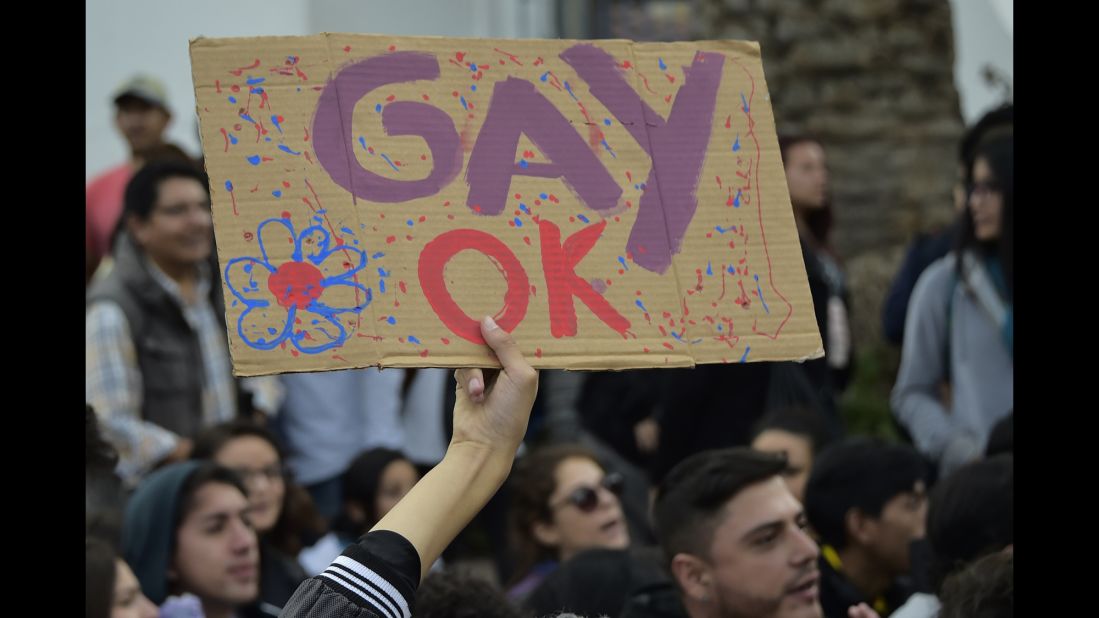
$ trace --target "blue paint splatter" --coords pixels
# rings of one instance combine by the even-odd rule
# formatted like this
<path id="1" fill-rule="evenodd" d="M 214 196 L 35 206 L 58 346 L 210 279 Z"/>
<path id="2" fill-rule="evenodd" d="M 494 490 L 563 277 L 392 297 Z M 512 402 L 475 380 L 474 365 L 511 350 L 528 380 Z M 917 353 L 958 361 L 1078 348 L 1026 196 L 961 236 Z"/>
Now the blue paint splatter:
<path id="1" fill-rule="evenodd" d="M 746 113 L 750 112 L 749 111 L 749 106 L 747 101 L 743 92 L 740 94 L 742 101 L 743 107 L 743 111 Z"/>
<path id="2" fill-rule="evenodd" d="M 363 136 L 359 136 L 359 142 L 362 147 L 365 151 L 369 152 L 368 146 L 367 145 Z M 369 153 L 372 155 L 375 153 Z"/>
<path id="3" fill-rule="evenodd" d="M 741 147 L 739 140 L 739 134 L 738 134 L 734 143 L 732 146 L 732 151 L 735 152 L 739 151 Z"/>
<path id="4" fill-rule="evenodd" d="M 391 273 L 386 271 L 383 267 L 378 267 L 377 269 L 379 276 L 384 277 L 382 278 L 391 276 Z"/>
<path id="5" fill-rule="evenodd" d="M 229 102 L 235 104 L 237 103 L 237 100 L 235 96 L 229 96 L 228 99 Z"/>
<path id="6" fill-rule="evenodd" d="M 265 89 L 261 88 L 251 88 L 248 90 L 252 93 L 259 94 L 263 94 Z"/>
<path id="7" fill-rule="evenodd" d="M 270 117 L 272 122 L 276 127 L 279 131 L 280 133 L 284 133 L 283 132 L 282 128 L 278 120 L 278 116 L 277 115 L 273 115 Z"/>
<path id="8" fill-rule="evenodd" d="M 736 227 L 735 225 L 727 228 L 723 228 L 722 226 L 717 226 L 716 225 L 715 230 L 722 234 L 731 231 L 735 232 L 737 228 Z"/>
<path id="9" fill-rule="evenodd" d="M 629 268 L 624 257 L 622 256 L 618 256 L 618 262 L 623 266 L 625 270 L 629 271 Z"/>
<path id="10" fill-rule="evenodd" d="M 236 145 L 238 142 L 238 138 L 237 140 L 236 136 L 229 132 L 228 136 L 230 140 L 231 144 Z"/>
<path id="11" fill-rule="evenodd" d="M 242 112 L 240 115 L 241 118 L 253 124 L 258 124 L 255 120 L 250 117 L 249 115 Z"/>
<path id="12" fill-rule="evenodd" d="M 276 335 L 279 331 L 277 329 L 272 327 L 268 327 L 268 333 L 272 335 Z"/>
<path id="13" fill-rule="evenodd" d="M 548 195 L 545 193 L 541 193 L 540 195 L 540 199 L 544 200 L 548 199 Z"/>
<path id="14" fill-rule="evenodd" d="M 406 223 L 409 227 L 413 227 L 414 226 L 414 222 L 412 219 L 408 219 L 406 222 Z"/>
<path id="15" fill-rule="evenodd" d="M 249 78 L 246 83 L 249 85 L 254 85 L 265 82 L 265 78 L 261 77 L 257 78 Z"/>
<path id="16" fill-rule="evenodd" d="M 609 145 L 606 140 L 607 139 L 603 139 L 601 143 L 604 147 L 610 154 L 613 158 L 617 158 L 615 153 L 611 147 Z"/>
<path id="17" fill-rule="evenodd" d="M 242 266 L 243 271 L 247 273 L 251 273 L 253 269 L 253 264 L 249 263 L 247 263 Z"/>
<path id="18" fill-rule="evenodd" d="M 385 280 L 380 278 L 379 283 L 380 293 L 386 293 L 386 289 Z"/>
<path id="19" fill-rule="evenodd" d="M 524 212 L 529 215 L 531 212 L 528 207 L 525 204 L 521 203 L 519 205 L 520 210 Z"/>
<path id="20" fill-rule="evenodd" d="M 382 157 L 394 170 L 399 172 L 399 170 L 390 159 L 386 154 L 382 153 L 381 155 Z"/>
<path id="21" fill-rule="evenodd" d="M 227 191 L 232 192 L 233 190 L 233 186 L 231 181 L 226 179 L 225 183 L 225 187 Z"/>
<path id="22" fill-rule="evenodd" d="M 734 266 L 730 265 L 726 269 L 729 274 L 735 274 L 736 271 L 735 270 Z"/>
<path id="23" fill-rule="evenodd" d="M 379 102 L 377 105 L 376 103 L 375 110 L 377 112 L 381 112 L 382 108 L 382 106 Z"/>
<path id="24" fill-rule="evenodd" d="M 462 105 L 464 109 L 468 110 L 468 105 L 463 95 L 460 98 L 460 102 Z"/>
<path id="25" fill-rule="evenodd" d="M 234 307 L 235 307 L 239 304 L 237 300 L 235 298 L 232 302 L 231 306 Z"/>
<path id="26" fill-rule="evenodd" d="M 670 333 L 672 337 L 681 342 L 683 342 L 681 335 L 674 331 Z"/>
<path id="27" fill-rule="evenodd" d="M 709 277 L 713 275 L 712 266 L 711 262 L 708 261 L 707 266 L 706 273 Z"/>
<path id="28" fill-rule="evenodd" d="M 573 93 L 569 84 L 566 80 L 564 84 L 566 90 L 574 100 L 578 100 L 574 93 Z"/>
<path id="29" fill-rule="evenodd" d="M 640 309 L 646 313 L 649 313 L 647 309 L 639 298 L 635 300 L 635 305 L 640 308 Z"/>
<path id="30" fill-rule="evenodd" d="M 590 223 L 590 220 L 586 216 L 582 214 L 578 214 L 577 217 L 579 219 L 583 222 L 586 223 Z"/>
<path id="31" fill-rule="evenodd" d="M 662 71 L 667 69 L 667 66 L 663 60 L 663 59 L 658 57 L 658 65 L 659 67 Z"/>
<path id="32" fill-rule="evenodd" d="M 408 337 L 408 341 L 417 345 L 421 345 L 421 341 L 413 335 L 409 335 Z"/>
<path id="33" fill-rule="evenodd" d="M 609 118 L 605 118 L 607 119 L 604 119 L 604 123 L 606 126 L 610 126 L 612 123 L 612 122 Z"/>
<path id="34" fill-rule="evenodd" d="M 769 309 L 767 304 L 763 296 L 759 281 L 759 275 L 755 273 L 754 278 L 757 285 L 757 292 L 759 296 L 761 302 L 766 313 L 769 314 Z"/>
<path id="35" fill-rule="evenodd" d="M 258 155 L 254 155 L 247 157 L 248 162 L 255 166 L 259 165 L 261 161 L 261 157 Z"/>
<path id="36" fill-rule="evenodd" d="M 747 361 L 746 360 L 750 351 L 750 346 L 746 346 L 746 348 L 739 362 L 743 363 Z"/>
<path id="37" fill-rule="evenodd" d="M 350 235 L 354 235 L 354 234 L 353 230 L 347 227 L 341 227 L 341 231 L 345 232 L 345 233 Z"/>
<path id="38" fill-rule="evenodd" d="M 545 82 L 547 81 L 550 71 L 547 71 L 540 76 L 540 81 Z"/>
<path id="39" fill-rule="evenodd" d="M 274 190 L 273 192 L 272 190 L 272 195 L 277 198 L 281 198 L 282 194 L 282 190 Z"/>
<path id="40" fill-rule="evenodd" d="M 734 199 L 733 206 L 739 208 L 740 206 L 741 191 L 739 188 Z"/>
<path id="41" fill-rule="evenodd" d="M 471 72 L 476 72 L 478 69 L 476 64 L 475 63 L 471 63 L 470 68 Z"/>
<path id="42" fill-rule="evenodd" d="M 270 137 L 265 137 L 265 142 L 271 142 L 272 140 L 272 138 Z"/>
<path id="43" fill-rule="evenodd" d="M 472 92 L 476 92 L 477 90 L 477 86 L 475 85 L 471 85 L 470 88 Z"/>
<path id="44" fill-rule="evenodd" d="M 524 225 L 519 217 L 515 217 L 513 221 L 517 228 L 518 227 L 522 227 Z"/>
<path id="45" fill-rule="evenodd" d="M 716 327 L 719 332 L 722 332 L 723 330 L 723 325 L 719 324 L 717 324 Z"/>
<path id="46" fill-rule="evenodd" d="M 529 164 L 525 159 L 521 159 L 519 163 L 519 167 L 523 169 L 529 168 Z"/>
<path id="47" fill-rule="evenodd" d="M 388 316 L 387 320 L 386 320 L 388 324 L 393 325 L 395 325 L 397 321 L 395 317 L 393 316 Z"/>
<path id="48" fill-rule="evenodd" d="M 384 252 L 377 252 L 371 256 L 371 259 L 378 259 L 385 256 Z"/>
<path id="49" fill-rule="evenodd" d="M 295 151 L 286 146 L 287 145 L 279 144 L 278 149 L 293 155 L 299 155 L 302 153 L 299 151 Z"/>

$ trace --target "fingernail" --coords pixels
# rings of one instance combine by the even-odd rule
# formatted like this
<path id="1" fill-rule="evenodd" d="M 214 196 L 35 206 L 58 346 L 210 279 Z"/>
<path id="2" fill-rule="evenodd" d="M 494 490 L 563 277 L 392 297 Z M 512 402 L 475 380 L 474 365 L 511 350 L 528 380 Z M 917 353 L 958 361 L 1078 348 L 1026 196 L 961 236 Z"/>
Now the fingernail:
<path id="1" fill-rule="evenodd" d="M 494 330 L 498 328 L 498 326 L 494 319 L 490 316 L 486 316 L 484 319 L 484 323 L 486 327 L 486 330 Z"/>
<path id="2" fill-rule="evenodd" d="M 477 378 L 472 378 L 469 382 L 468 387 L 468 391 L 471 393 L 480 386 L 480 380 L 476 379 Z"/>

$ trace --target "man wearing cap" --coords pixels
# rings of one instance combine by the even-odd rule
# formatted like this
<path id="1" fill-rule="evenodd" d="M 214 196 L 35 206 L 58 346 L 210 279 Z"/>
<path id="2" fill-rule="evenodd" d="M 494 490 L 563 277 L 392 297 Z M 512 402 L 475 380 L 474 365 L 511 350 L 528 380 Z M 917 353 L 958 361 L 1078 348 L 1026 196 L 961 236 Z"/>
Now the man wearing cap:
<path id="1" fill-rule="evenodd" d="M 86 283 L 90 280 L 100 261 L 110 253 L 110 240 L 121 213 L 123 192 L 135 170 L 143 164 L 151 151 L 164 146 L 164 133 L 171 120 L 166 91 L 161 82 L 149 76 L 137 75 L 126 82 L 117 90 L 113 100 L 116 107 L 115 125 L 130 147 L 130 160 L 106 171 L 89 182 L 86 187 Z"/>

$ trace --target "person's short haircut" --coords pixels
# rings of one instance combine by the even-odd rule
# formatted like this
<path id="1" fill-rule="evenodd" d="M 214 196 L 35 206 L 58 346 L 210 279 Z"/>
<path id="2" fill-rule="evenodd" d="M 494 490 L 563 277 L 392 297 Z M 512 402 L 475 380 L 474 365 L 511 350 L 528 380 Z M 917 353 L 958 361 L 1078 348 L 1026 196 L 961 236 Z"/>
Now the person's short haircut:
<path id="1" fill-rule="evenodd" d="M 810 443 L 811 451 L 814 457 L 828 445 L 829 437 L 820 414 L 810 409 L 803 407 L 783 407 L 768 411 L 753 427 L 752 442 L 762 433 L 768 430 L 778 430 L 807 438 Z"/>
<path id="2" fill-rule="evenodd" d="M 161 183 L 172 178 L 189 178 L 198 181 L 209 192 L 208 176 L 192 163 L 170 159 L 163 159 L 147 164 L 137 171 L 126 187 L 124 195 L 123 220 L 131 215 L 144 222 L 149 218 L 156 203 Z"/>
<path id="3" fill-rule="evenodd" d="M 431 572 L 419 587 L 416 593 L 416 610 L 415 615 L 419 618 L 522 618 L 524 615 L 503 593 L 486 581 L 462 571 Z"/>
<path id="4" fill-rule="evenodd" d="M 996 553 L 982 558 L 963 570 L 949 577 L 944 584 L 940 599 L 942 603 L 938 618 L 1011 618 L 1013 614 L 1013 554 Z"/>
<path id="5" fill-rule="evenodd" d="M 1003 454 L 968 464 L 937 484 L 930 494 L 927 525 L 928 540 L 932 550 L 931 583 L 937 590 L 948 575 L 983 555 L 999 551 L 1013 543 L 1013 455 Z"/>
<path id="6" fill-rule="evenodd" d="M 742 447 L 699 452 L 680 462 L 667 474 L 659 485 L 653 511 L 655 533 L 669 563 L 676 554 L 683 553 L 708 558 L 713 534 L 725 505 L 745 488 L 782 474 L 788 465 L 784 455 L 758 452 Z"/>
<path id="7" fill-rule="evenodd" d="M 870 517 L 879 517 L 885 504 L 898 495 L 912 490 L 917 481 L 927 482 L 929 470 L 921 455 L 911 445 L 889 444 L 879 440 L 864 438 L 851 438 L 825 449 L 815 461 L 805 492 L 805 510 L 810 524 L 824 542 L 839 550 L 847 545 L 845 516 L 853 508 Z"/>
<path id="8" fill-rule="evenodd" d="M 200 489 L 208 484 L 215 483 L 225 484 L 237 489 L 247 498 L 248 492 L 240 476 L 235 471 L 208 460 L 200 462 L 199 466 L 186 480 L 181 487 L 179 496 L 178 507 L 174 520 L 174 527 L 177 531 L 187 516 L 195 507 L 195 496 Z"/>

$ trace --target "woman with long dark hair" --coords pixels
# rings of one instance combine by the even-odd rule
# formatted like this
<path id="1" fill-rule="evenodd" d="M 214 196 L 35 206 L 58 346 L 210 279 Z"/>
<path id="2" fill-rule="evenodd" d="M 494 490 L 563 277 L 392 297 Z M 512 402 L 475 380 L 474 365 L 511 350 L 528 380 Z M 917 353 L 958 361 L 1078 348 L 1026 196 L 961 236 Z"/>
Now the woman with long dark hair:
<path id="1" fill-rule="evenodd" d="M 916 285 L 907 317 L 900 371 L 892 395 L 893 412 L 910 433 L 918 449 L 938 464 L 942 475 L 981 455 L 993 427 L 1013 410 L 1013 136 L 1009 129 L 989 133 L 980 143 L 971 173 L 967 204 L 955 250 L 929 267 Z M 949 394 L 942 395 L 944 382 Z"/>

